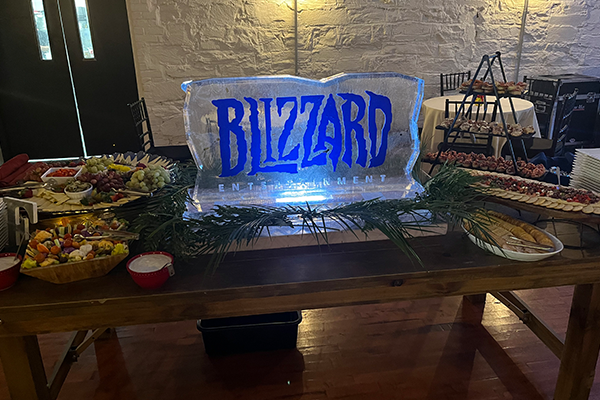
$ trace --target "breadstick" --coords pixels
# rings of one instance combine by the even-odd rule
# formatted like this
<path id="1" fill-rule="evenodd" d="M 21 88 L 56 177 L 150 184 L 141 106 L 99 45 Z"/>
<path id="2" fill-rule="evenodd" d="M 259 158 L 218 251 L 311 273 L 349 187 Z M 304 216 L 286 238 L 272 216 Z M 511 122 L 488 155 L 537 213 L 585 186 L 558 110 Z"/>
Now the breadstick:
<path id="1" fill-rule="evenodd" d="M 492 217 L 492 222 L 498 224 L 503 228 L 511 232 L 515 236 L 521 239 L 531 242 L 536 242 L 533 236 L 532 236 L 522 228 L 516 225 L 510 223 L 498 218 Z"/>
<path id="2" fill-rule="evenodd" d="M 554 246 L 553 242 L 542 232 L 533 226 L 529 224 L 511 217 L 507 215 L 497 212 L 493 211 L 488 211 L 489 214 L 493 216 L 523 229 L 536 240 L 533 241 L 544 245 L 550 246 Z"/>

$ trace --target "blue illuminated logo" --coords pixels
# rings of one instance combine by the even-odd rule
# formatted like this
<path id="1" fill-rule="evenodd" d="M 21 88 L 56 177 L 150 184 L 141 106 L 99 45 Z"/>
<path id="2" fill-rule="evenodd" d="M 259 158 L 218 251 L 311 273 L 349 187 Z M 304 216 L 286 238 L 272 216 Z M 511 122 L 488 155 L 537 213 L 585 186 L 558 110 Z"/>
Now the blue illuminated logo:
<path id="1" fill-rule="evenodd" d="M 335 172 L 340 160 L 350 167 L 355 163 L 365 168 L 378 167 L 385 162 L 388 144 L 388 137 L 392 123 L 392 104 L 389 98 L 366 90 L 367 101 L 361 95 L 350 93 L 339 93 L 335 94 L 341 101 L 341 117 L 334 95 L 308 95 L 297 97 L 260 98 L 244 97 L 243 101 L 233 98 L 215 99 L 211 102 L 217 109 L 217 123 L 219 130 L 219 142 L 222 168 L 220 177 L 229 177 L 237 175 L 244 171 L 249 157 L 251 166 L 248 175 L 275 172 L 297 174 L 300 168 L 326 165 L 329 159 Z M 302 137 L 302 141 L 288 151 L 291 133 L 296 127 L 299 114 L 307 114 L 307 122 Z M 285 105 L 292 105 L 289 114 L 278 137 L 273 132 L 271 120 L 274 109 L 281 118 Z M 245 109 L 249 109 L 250 137 L 249 144 L 242 123 L 245 119 Z M 380 133 L 376 122 L 377 110 L 383 112 L 384 122 Z M 367 148 L 367 139 L 363 125 L 366 116 L 368 130 L 369 148 Z M 353 143 L 357 148 L 355 160 L 353 158 Z M 276 144 L 277 153 L 273 154 L 273 144 Z M 259 104 L 264 109 L 264 113 L 259 112 Z M 261 151 L 266 148 L 265 160 Z M 237 154 L 236 160 L 232 160 L 232 154 Z M 317 142 L 313 146 L 315 135 Z M 259 127 L 264 126 L 264 133 Z"/>

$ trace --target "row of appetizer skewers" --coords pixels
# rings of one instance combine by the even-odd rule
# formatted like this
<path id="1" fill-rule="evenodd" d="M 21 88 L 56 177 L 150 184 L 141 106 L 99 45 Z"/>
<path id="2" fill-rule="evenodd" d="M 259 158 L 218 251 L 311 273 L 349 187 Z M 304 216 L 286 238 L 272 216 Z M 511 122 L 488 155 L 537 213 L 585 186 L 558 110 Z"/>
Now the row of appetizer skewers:
<path id="1" fill-rule="evenodd" d="M 457 130 L 465 132 L 490 134 L 499 135 L 503 135 L 503 127 L 502 123 L 495 121 L 490 122 L 486 121 L 477 121 L 469 119 L 463 116 L 459 116 L 455 122 L 453 130 Z M 515 124 L 507 123 L 507 129 L 510 136 L 517 137 L 529 137 L 535 135 L 535 130 L 533 126 L 523 126 L 519 124 Z M 448 118 L 440 123 L 439 127 L 445 129 L 449 129 L 455 118 Z"/>
<path id="2" fill-rule="evenodd" d="M 513 162 L 502 157 L 488 156 L 483 154 L 458 152 L 451 150 L 440 152 L 439 157 L 437 152 L 430 152 L 425 154 L 423 160 L 427 162 L 434 162 L 437 156 L 437 162 L 442 163 L 446 163 L 462 167 L 476 169 L 484 171 L 493 171 L 501 173 L 515 174 L 515 167 Z M 547 171 L 543 164 L 538 164 L 528 163 L 520 159 L 517 161 L 518 175 L 523 177 L 535 179 L 539 179 L 545 175 Z"/>

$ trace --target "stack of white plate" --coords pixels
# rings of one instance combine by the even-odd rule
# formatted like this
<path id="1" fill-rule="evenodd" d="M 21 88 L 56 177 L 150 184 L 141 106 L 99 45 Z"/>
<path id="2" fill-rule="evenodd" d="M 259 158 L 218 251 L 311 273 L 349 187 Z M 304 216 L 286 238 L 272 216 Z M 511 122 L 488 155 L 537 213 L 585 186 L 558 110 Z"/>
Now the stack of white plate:
<path id="1" fill-rule="evenodd" d="M 600 193 L 600 148 L 596 148 L 594 149 L 576 149 L 575 158 L 571 175 L 570 186 L 577 188 L 585 189 Z"/>
<path id="2" fill-rule="evenodd" d="M 8 245 L 8 220 L 7 207 L 5 202 L 0 197 L 0 252 Z"/>

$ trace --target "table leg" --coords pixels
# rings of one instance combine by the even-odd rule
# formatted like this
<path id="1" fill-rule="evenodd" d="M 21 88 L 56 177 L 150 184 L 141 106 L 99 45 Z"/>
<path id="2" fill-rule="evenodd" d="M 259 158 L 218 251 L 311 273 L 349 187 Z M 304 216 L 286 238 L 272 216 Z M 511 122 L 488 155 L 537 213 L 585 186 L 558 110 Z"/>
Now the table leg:
<path id="1" fill-rule="evenodd" d="M 25 336 L 21 337 L 4 337 L 0 338 L 0 355 L 7 384 L 12 400 L 50 400 L 50 393 L 48 388 L 46 376 L 38 343 L 37 336 Z"/>
<path id="2" fill-rule="evenodd" d="M 564 347 L 561 357 L 561 363 L 554 396 L 554 400 L 583 400 L 588 399 L 595 375 L 595 369 L 600 347 L 600 284 L 576 285 L 574 292 Z"/>
<path id="3" fill-rule="evenodd" d="M 482 293 L 484 294 L 466 295 L 462 297 L 475 305 L 480 304 L 484 304 L 486 301 L 486 293 Z"/>

